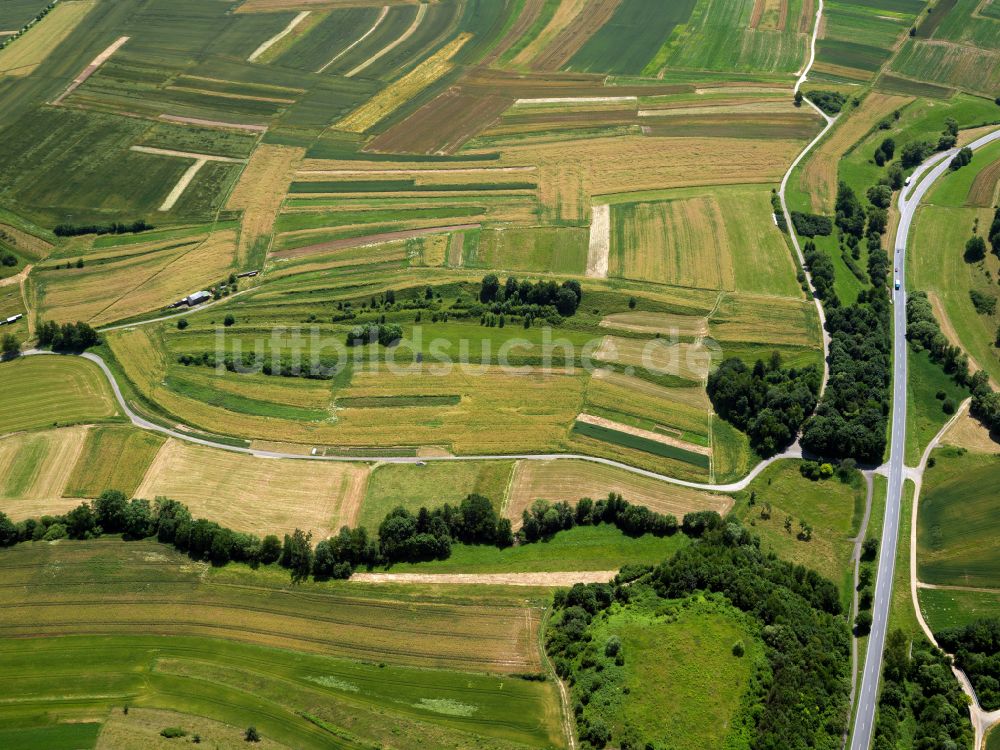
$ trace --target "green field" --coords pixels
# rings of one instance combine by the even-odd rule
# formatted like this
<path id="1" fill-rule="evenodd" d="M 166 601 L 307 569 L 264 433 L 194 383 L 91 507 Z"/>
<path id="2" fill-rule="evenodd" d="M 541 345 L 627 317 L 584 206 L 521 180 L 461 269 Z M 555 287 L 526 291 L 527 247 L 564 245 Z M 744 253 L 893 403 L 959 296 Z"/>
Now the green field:
<path id="1" fill-rule="evenodd" d="M 549 541 L 542 541 L 501 550 L 490 546 L 454 546 L 449 560 L 394 565 L 390 571 L 397 573 L 496 573 L 518 572 L 522 573 L 588 570 L 613 571 L 626 564 L 654 564 L 669 557 L 682 546 L 689 543 L 689 539 L 682 534 L 659 538 L 647 534 L 634 540 L 611 525 L 579 526 L 559 533 Z"/>
<path id="2" fill-rule="evenodd" d="M 800 474 L 798 461 L 783 461 L 770 467 L 751 483 L 748 489 L 736 494 L 737 502 L 733 512 L 761 539 L 763 545 L 783 558 L 812 568 L 839 585 L 844 603 L 849 602 L 853 569 L 852 559 L 853 547 L 852 538 L 857 534 L 864 512 L 866 488 L 859 475 L 848 485 L 836 477 L 813 482 Z M 800 539 L 800 519 L 812 526 L 812 537 L 808 542 Z M 790 532 L 784 527 L 786 516 L 791 516 L 793 521 Z M 749 503 L 752 492 L 754 496 L 753 506 Z"/>
<path id="3" fill-rule="evenodd" d="M 104 491 L 111 489 L 118 490 L 131 497 L 135 492 L 165 439 L 156 433 L 136 429 L 130 426 L 97 427 L 88 433 L 84 448 L 75 465 L 63 493 L 71 497 L 96 498 Z"/>
<path id="4" fill-rule="evenodd" d="M 919 596 L 922 613 L 934 633 L 946 628 L 965 626 L 979 619 L 1000 617 L 1000 591 L 993 593 L 986 592 L 936 589 L 920 589 Z"/>
<path id="5" fill-rule="evenodd" d="M 993 487 L 1000 476 L 1000 464 L 995 456 L 970 454 L 956 448 L 945 448 L 934 451 L 936 466 L 926 471 L 918 518 L 918 573 L 921 581 L 934 584 L 985 587 L 995 587 L 1000 564 L 993 543 L 997 533 L 997 497 L 983 488 Z"/>
<path id="6" fill-rule="evenodd" d="M 52 564 L 67 567 L 58 585 L 39 597 L 12 590 L 5 593 L 0 628 L 5 680 L 15 682 L 19 700 L 0 709 L 0 731 L 32 727 L 42 747 L 48 732 L 74 734 L 75 743 L 93 735 L 93 724 L 74 729 L 67 725 L 81 719 L 102 721 L 125 706 L 165 709 L 224 722 L 236 733 L 253 723 L 265 738 L 292 747 L 366 747 L 387 742 L 400 747 L 467 745 L 479 736 L 492 747 L 546 747 L 561 744 L 553 684 L 511 679 L 504 671 L 539 671 L 537 645 L 529 633 L 538 624 L 523 595 L 472 589 L 440 594 L 369 589 L 355 584 L 288 589 L 286 579 L 234 569 L 215 572 L 155 543 L 105 540 L 54 545 L 39 543 L 20 546 L 0 556 L 5 578 L 32 587 Z M 72 620 L 60 616 L 67 594 L 77 601 Z M 27 626 L 35 637 L 28 642 L 15 637 Z M 133 590 L 140 580 L 144 594 L 137 599 Z M 426 634 L 437 629 L 431 650 Z M 252 606 L 263 595 L 267 607 Z M 238 622 L 230 614 L 237 608 L 242 614 Z"/>
<path id="7" fill-rule="evenodd" d="M 917 466 L 925 448 L 951 417 L 943 408 L 946 401 L 957 407 L 969 394 L 967 390 L 958 384 L 938 365 L 931 361 L 926 351 L 916 353 L 910 350 L 908 362 L 907 441 L 906 450 L 906 464 L 912 466 Z M 945 395 L 945 399 L 937 398 L 942 391 Z"/>
<path id="8" fill-rule="evenodd" d="M 0 365 L 0 375 L 3 379 L 5 396 L 0 404 L 0 434 L 29 429 L 108 420 L 118 414 L 118 408 L 105 377 L 95 364 L 78 358 L 51 356 L 23 358 Z"/>
<path id="9" fill-rule="evenodd" d="M 640 737 L 656 737 L 668 747 L 722 747 L 730 734 L 753 672 L 764 660 L 764 649 L 755 622 L 722 600 L 695 598 L 658 606 L 654 600 L 647 605 L 613 610 L 593 630 L 593 641 L 600 645 L 616 635 L 620 640 L 625 665 L 621 668 L 609 667 L 609 671 L 621 669 L 622 691 L 628 692 L 626 701 L 610 690 L 598 690 L 589 712 L 589 716 L 602 718 L 618 737 L 626 726 Z M 746 651 L 742 656 L 734 656 L 733 645 L 742 641 Z"/>
<path id="10" fill-rule="evenodd" d="M 374 532 L 388 512 L 401 505 L 415 514 L 421 507 L 436 508 L 448 503 L 456 506 L 469 494 L 479 494 L 490 499 L 499 511 L 503 503 L 513 469 L 513 461 L 487 461 L 462 463 L 430 462 L 423 466 L 407 464 L 384 464 L 375 468 L 368 480 L 364 501 L 356 522 Z"/>

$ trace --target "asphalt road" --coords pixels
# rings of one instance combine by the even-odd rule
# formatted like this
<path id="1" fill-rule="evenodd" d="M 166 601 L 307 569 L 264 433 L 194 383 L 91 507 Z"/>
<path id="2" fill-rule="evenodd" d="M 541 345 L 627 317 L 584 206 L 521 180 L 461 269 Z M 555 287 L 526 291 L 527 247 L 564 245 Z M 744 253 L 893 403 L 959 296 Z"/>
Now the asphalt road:
<path id="1" fill-rule="evenodd" d="M 894 341 L 893 404 L 890 458 L 888 466 L 888 490 L 873 606 L 873 624 L 869 639 L 850 750 L 868 750 L 872 737 L 884 645 L 892 596 L 903 484 L 907 405 L 907 381 L 905 260 L 908 236 L 917 207 L 935 181 L 949 170 L 949 163 L 957 148 L 934 156 L 915 171 L 911 179 L 911 185 L 902 190 L 898 202 L 900 218 L 895 240 L 894 268 L 898 269 L 893 276 L 900 284 L 900 290 L 893 289 Z M 973 142 L 970 147 L 974 150 L 1000 138 L 1000 129 Z"/>

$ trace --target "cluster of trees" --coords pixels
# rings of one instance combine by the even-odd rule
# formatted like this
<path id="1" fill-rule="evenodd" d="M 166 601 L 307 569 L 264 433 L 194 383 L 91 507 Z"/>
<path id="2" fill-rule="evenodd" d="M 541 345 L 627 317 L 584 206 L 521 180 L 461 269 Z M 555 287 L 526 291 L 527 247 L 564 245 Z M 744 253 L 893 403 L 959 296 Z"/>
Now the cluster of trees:
<path id="1" fill-rule="evenodd" d="M 955 146 L 957 142 L 958 130 L 958 122 L 950 117 L 945 119 L 945 125 L 937 141 L 925 140 L 916 141 L 906 144 L 901 151 L 900 158 L 901 168 L 906 169 L 916 167 L 936 151 L 945 151 Z"/>
<path id="2" fill-rule="evenodd" d="M 13 267 L 17 265 L 18 261 L 17 257 L 9 251 L 0 249 L 0 265 L 7 267 Z"/>
<path id="3" fill-rule="evenodd" d="M 344 369 L 345 363 L 336 358 L 325 356 L 298 361 L 288 354 L 276 359 L 268 355 L 260 357 L 254 352 L 241 352 L 238 357 L 229 352 L 222 355 L 207 351 L 199 353 L 178 355 L 177 362 L 185 366 L 224 367 L 227 371 L 240 373 L 257 372 L 270 376 L 293 377 L 302 377 L 307 379 L 324 380 L 331 380 Z"/>
<path id="4" fill-rule="evenodd" d="M 829 217 L 822 215 L 792 211 L 790 215 L 796 231 L 799 235 L 810 237 L 818 236 L 829 236 L 832 232 L 832 223 Z"/>
<path id="5" fill-rule="evenodd" d="M 6 333 L 0 341 L 0 361 L 4 361 L 18 357 L 21 351 L 21 343 L 14 334 Z"/>
<path id="6" fill-rule="evenodd" d="M 916 291 L 909 295 L 907 302 L 907 338 L 915 351 L 927 350 L 931 360 L 941 365 L 946 372 L 954 376 L 960 381 L 966 381 L 968 374 L 968 359 L 960 347 L 951 345 L 934 316 L 932 307 L 925 291 Z"/>
<path id="7" fill-rule="evenodd" d="M 966 699 L 951 671 L 947 656 L 923 639 L 911 642 L 901 630 L 888 633 L 883 658 L 883 683 L 874 729 L 873 750 L 895 750 L 905 738 L 910 748 L 970 748 L 973 740 Z"/>
<path id="8" fill-rule="evenodd" d="M 892 159 L 895 153 L 895 143 L 894 139 L 890 137 L 886 137 L 876 149 L 873 156 L 875 162 L 879 167 L 883 166 Z"/>
<path id="9" fill-rule="evenodd" d="M 889 298 L 882 288 L 861 291 L 855 305 L 830 309 L 827 314 L 827 329 L 831 337 L 829 353 L 830 378 L 822 399 L 814 415 L 808 419 L 803 429 L 802 444 L 805 449 L 822 456 L 837 458 L 853 458 L 863 463 L 881 464 L 886 444 L 886 432 L 890 401 L 892 329 Z"/>
<path id="10" fill-rule="evenodd" d="M 716 412 L 724 419 L 746 433 L 754 450 L 764 457 L 769 457 L 783 450 L 794 442 L 804 421 L 815 410 L 822 377 L 821 371 L 815 366 L 801 368 L 783 368 L 780 353 L 774 352 L 768 363 L 758 359 L 752 369 L 739 358 L 728 358 L 708 378 L 707 391 Z"/>
<path id="11" fill-rule="evenodd" d="M 781 232 L 787 233 L 788 229 L 787 222 L 784 214 L 779 196 L 776 189 L 772 188 L 771 197 L 771 202 L 774 219 Z"/>
<path id="12" fill-rule="evenodd" d="M 967 147 L 963 147 L 951 161 L 949 167 L 952 171 L 957 170 L 969 164 L 973 157 L 973 152 L 971 148 Z"/>
<path id="13" fill-rule="evenodd" d="M 973 234 L 967 241 L 965 245 L 964 256 L 964 260 L 968 263 L 976 263 L 985 259 L 986 253 L 986 243 L 983 237 L 977 234 Z"/>
<path id="14" fill-rule="evenodd" d="M 310 534 L 298 529 L 281 540 L 275 535 L 259 536 L 234 531 L 206 519 L 195 519 L 185 504 L 166 498 L 128 500 L 123 493 L 111 489 L 92 502 L 85 502 L 63 515 L 29 519 L 15 523 L 0 511 L 0 548 L 26 541 L 96 538 L 104 534 L 121 534 L 127 541 L 155 537 L 160 543 L 169 544 L 195 559 L 222 566 L 234 560 L 255 566 L 277 563 L 291 571 L 293 581 L 303 581 L 311 575 L 318 579 L 348 578 L 356 567 L 448 558 L 452 543 L 510 546 L 514 541 L 509 519 L 499 518 L 488 498 L 472 494 L 456 506 L 445 505 L 432 511 L 422 508 L 416 516 L 399 507 L 390 512 L 380 525 L 377 539 L 370 536 L 364 527 L 341 529 L 338 535 L 319 542 L 314 550 Z"/>
<path id="15" fill-rule="evenodd" d="M 502 287 L 496 274 L 488 274 L 482 279 L 479 296 L 480 302 L 487 306 L 487 310 L 494 313 L 521 314 L 525 307 L 554 308 L 561 317 L 569 317 L 574 315 L 582 299 L 582 288 L 577 280 L 566 280 L 560 285 L 550 280 L 543 280 L 533 283 L 527 280 L 518 281 L 514 276 L 508 277 Z"/>
<path id="16" fill-rule="evenodd" d="M 989 618 L 978 620 L 965 626 L 952 627 L 935 634 L 940 645 L 948 652 L 954 655 L 955 663 L 967 676 L 972 684 L 982 708 L 988 711 L 1000 709 L 1000 618 Z"/>
<path id="17" fill-rule="evenodd" d="M 835 206 L 836 212 L 835 223 L 845 235 L 850 235 L 860 239 L 864 234 L 866 215 L 864 208 L 854 191 L 846 182 L 839 182 Z"/>
<path id="18" fill-rule="evenodd" d="M 143 220 L 138 220 L 129 224 L 119 223 L 78 225 L 60 224 L 53 229 L 54 235 L 62 237 L 92 234 L 102 235 L 109 234 L 137 233 L 151 230 L 155 227 Z"/>
<path id="19" fill-rule="evenodd" d="M 346 339 L 347 346 L 352 347 L 367 344 L 377 343 L 387 347 L 395 344 L 403 337 L 403 331 L 400 325 L 396 324 L 374 323 L 369 323 L 364 325 L 354 326 L 348 333 Z"/>
<path id="20" fill-rule="evenodd" d="M 825 113 L 832 116 L 838 114 L 842 109 L 846 101 L 846 96 L 838 92 L 822 90 L 814 90 L 806 93 L 807 98 L 811 101 Z"/>
<path id="21" fill-rule="evenodd" d="M 803 255 L 811 277 L 816 296 L 829 306 L 836 307 L 840 304 L 834 288 L 835 280 L 835 269 L 832 261 L 826 253 L 817 248 L 814 242 L 810 240 L 805 242 L 803 246 Z"/>
<path id="22" fill-rule="evenodd" d="M 646 507 L 629 503 L 620 494 L 610 493 L 607 498 L 594 501 L 589 498 L 582 498 L 575 507 L 564 501 L 553 503 L 543 500 L 536 500 L 531 507 L 522 512 L 522 528 L 518 533 L 520 542 L 527 543 L 550 539 L 559 532 L 579 526 L 591 526 L 606 523 L 615 526 L 624 533 L 633 537 L 639 537 L 648 533 L 660 537 L 672 535 L 680 529 L 687 535 L 697 537 L 709 528 L 714 528 L 721 524 L 721 517 L 713 511 L 702 511 L 685 514 L 681 526 L 674 515 L 656 513 Z"/>
<path id="23" fill-rule="evenodd" d="M 100 340 L 98 332 L 85 322 L 67 323 L 60 325 L 51 321 L 46 321 L 39 324 L 37 331 L 38 346 L 44 348 L 50 348 L 55 351 L 80 352 L 98 344 Z"/>
<path id="24" fill-rule="evenodd" d="M 686 547 L 656 568 L 648 580 L 661 598 L 679 599 L 697 592 L 713 592 L 723 595 L 735 607 L 749 614 L 760 623 L 770 669 L 752 685 L 750 697 L 754 719 L 749 730 L 755 735 L 749 745 L 757 748 L 837 747 L 848 716 L 850 635 L 843 618 L 836 585 L 814 572 L 761 552 L 759 541 L 737 522 L 729 521 L 705 532 L 702 542 Z"/>

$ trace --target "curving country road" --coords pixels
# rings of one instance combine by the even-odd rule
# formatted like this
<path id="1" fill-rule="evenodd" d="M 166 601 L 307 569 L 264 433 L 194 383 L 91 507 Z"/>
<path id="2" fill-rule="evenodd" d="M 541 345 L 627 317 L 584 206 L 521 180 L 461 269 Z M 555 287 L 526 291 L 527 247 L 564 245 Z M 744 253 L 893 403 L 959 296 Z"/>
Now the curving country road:
<path id="1" fill-rule="evenodd" d="M 894 266 L 899 270 L 894 274 L 901 287 L 891 292 L 894 305 L 894 345 L 893 408 L 890 457 L 888 467 L 888 488 L 873 607 L 873 622 L 869 640 L 851 743 L 851 750 L 868 750 L 872 737 L 882 660 L 892 594 L 905 468 L 904 462 L 907 404 L 907 370 L 905 262 L 908 237 L 916 209 L 935 181 L 948 171 L 950 159 L 957 153 L 956 149 L 937 154 L 915 170 L 909 185 L 901 191 L 898 201 L 900 219 L 895 238 Z M 968 146 L 976 150 L 1000 138 L 1000 129 L 978 139 Z"/>
<path id="2" fill-rule="evenodd" d="M 330 456 L 260 450 L 218 442 L 159 424 L 148 419 L 135 412 L 126 401 L 111 370 L 100 356 L 87 352 L 80 355 L 61 355 L 45 350 L 32 349 L 24 352 L 22 356 L 80 356 L 95 363 L 107 378 L 119 406 L 132 423 L 139 428 L 157 432 L 176 439 L 200 445 L 261 458 L 364 463 L 422 464 L 430 462 L 452 461 L 529 460 L 533 461 L 576 460 L 602 464 L 642 476 L 689 488 L 713 492 L 735 492 L 746 488 L 752 480 L 771 464 L 782 459 L 801 457 L 801 450 L 796 443 L 784 452 L 762 461 L 739 481 L 722 484 L 700 483 L 676 478 L 606 458 L 571 453 L 523 454 L 494 454 L 447 456 L 361 456 L 342 455 Z"/>

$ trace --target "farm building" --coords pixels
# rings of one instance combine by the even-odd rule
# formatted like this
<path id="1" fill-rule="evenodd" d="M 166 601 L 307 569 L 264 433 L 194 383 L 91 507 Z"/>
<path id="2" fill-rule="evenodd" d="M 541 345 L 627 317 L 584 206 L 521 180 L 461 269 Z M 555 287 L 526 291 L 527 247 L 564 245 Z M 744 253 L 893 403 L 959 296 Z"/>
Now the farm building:
<path id="1" fill-rule="evenodd" d="M 202 290 L 194 293 L 185 298 L 184 301 L 190 307 L 195 306 L 211 298 L 211 294 L 207 291 Z"/>

